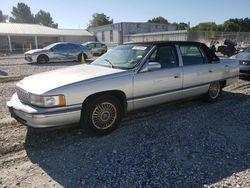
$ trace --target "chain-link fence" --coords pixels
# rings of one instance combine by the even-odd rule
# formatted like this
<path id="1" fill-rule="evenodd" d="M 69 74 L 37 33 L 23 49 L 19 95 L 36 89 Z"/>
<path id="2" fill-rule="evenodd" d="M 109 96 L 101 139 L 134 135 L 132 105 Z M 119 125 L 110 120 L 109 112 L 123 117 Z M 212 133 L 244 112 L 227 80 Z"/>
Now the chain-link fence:
<path id="1" fill-rule="evenodd" d="M 250 32 L 219 32 L 199 31 L 197 32 L 184 30 L 186 31 L 172 31 L 168 32 L 150 33 L 139 34 L 131 35 L 127 35 L 123 37 L 123 41 L 126 42 L 131 42 L 129 41 L 137 42 L 158 41 L 163 41 L 161 40 L 168 41 L 195 41 L 202 42 L 210 46 L 212 42 L 213 43 L 217 43 L 222 45 L 226 39 L 234 42 L 241 46 L 250 44 Z"/>

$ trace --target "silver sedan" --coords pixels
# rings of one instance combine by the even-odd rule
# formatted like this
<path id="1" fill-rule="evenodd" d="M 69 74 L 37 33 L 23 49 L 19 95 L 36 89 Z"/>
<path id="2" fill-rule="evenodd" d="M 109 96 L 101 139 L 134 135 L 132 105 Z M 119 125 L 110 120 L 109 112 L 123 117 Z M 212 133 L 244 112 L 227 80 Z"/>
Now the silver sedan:
<path id="1" fill-rule="evenodd" d="M 25 59 L 30 62 L 35 62 L 42 63 L 51 62 L 70 61 L 81 61 L 83 57 L 84 59 L 85 60 L 93 57 L 91 50 L 79 44 L 64 42 L 57 42 L 59 43 L 54 43 L 41 49 L 37 49 L 28 51 L 25 54 Z"/>
<path id="2" fill-rule="evenodd" d="M 215 102 L 220 95 L 222 88 L 238 80 L 239 68 L 238 61 L 230 59 L 220 60 L 208 47 L 201 43 L 193 42 L 153 42 L 149 43 L 133 43 L 117 46 L 100 57 L 90 64 L 77 65 L 66 68 L 30 76 L 25 78 L 16 84 L 16 92 L 7 104 L 13 117 L 22 123 L 29 126 L 38 128 L 58 126 L 67 124 L 78 123 L 87 130 L 99 134 L 107 134 L 114 130 L 118 125 L 121 119 L 126 112 L 171 101 L 202 95 L 210 102 Z"/>

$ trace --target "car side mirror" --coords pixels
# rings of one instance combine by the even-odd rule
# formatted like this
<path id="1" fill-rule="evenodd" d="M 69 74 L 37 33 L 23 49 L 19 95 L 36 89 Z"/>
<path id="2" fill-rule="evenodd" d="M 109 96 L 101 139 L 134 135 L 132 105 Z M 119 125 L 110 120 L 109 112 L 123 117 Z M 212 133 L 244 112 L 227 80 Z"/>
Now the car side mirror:
<path id="1" fill-rule="evenodd" d="M 49 50 L 53 52 L 54 50 L 54 48 L 52 48 Z"/>
<path id="2" fill-rule="evenodd" d="M 143 67 L 140 72 L 150 72 L 155 71 L 161 69 L 161 64 L 158 62 L 147 62 Z"/>

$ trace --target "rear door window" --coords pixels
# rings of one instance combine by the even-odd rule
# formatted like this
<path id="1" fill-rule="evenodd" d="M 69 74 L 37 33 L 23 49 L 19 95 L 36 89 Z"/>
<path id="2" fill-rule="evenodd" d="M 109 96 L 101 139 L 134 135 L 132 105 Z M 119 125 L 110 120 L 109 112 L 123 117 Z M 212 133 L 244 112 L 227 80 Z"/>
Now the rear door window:
<path id="1" fill-rule="evenodd" d="M 182 45 L 184 46 L 180 46 L 180 50 L 182 55 L 183 64 L 184 66 L 193 65 L 206 64 L 208 61 L 202 50 L 197 46 L 191 45 Z"/>
<path id="2" fill-rule="evenodd" d="M 75 44 L 67 44 L 66 47 L 66 51 L 70 51 L 69 52 L 80 50 L 80 46 Z"/>
<path id="3" fill-rule="evenodd" d="M 96 42 L 96 47 L 99 48 L 102 46 L 101 44 L 97 43 Z"/>

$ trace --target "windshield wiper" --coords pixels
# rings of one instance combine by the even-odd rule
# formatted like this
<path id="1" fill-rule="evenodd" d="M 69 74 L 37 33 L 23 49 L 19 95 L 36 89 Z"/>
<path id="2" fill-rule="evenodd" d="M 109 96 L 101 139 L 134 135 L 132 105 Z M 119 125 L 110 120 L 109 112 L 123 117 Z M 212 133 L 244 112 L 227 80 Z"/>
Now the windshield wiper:
<path id="1" fill-rule="evenodd" d="M 106 59 L 103 59 L 111 65 L 111 68 L 115 67 L 114 66 L 110 60 Z"/>

